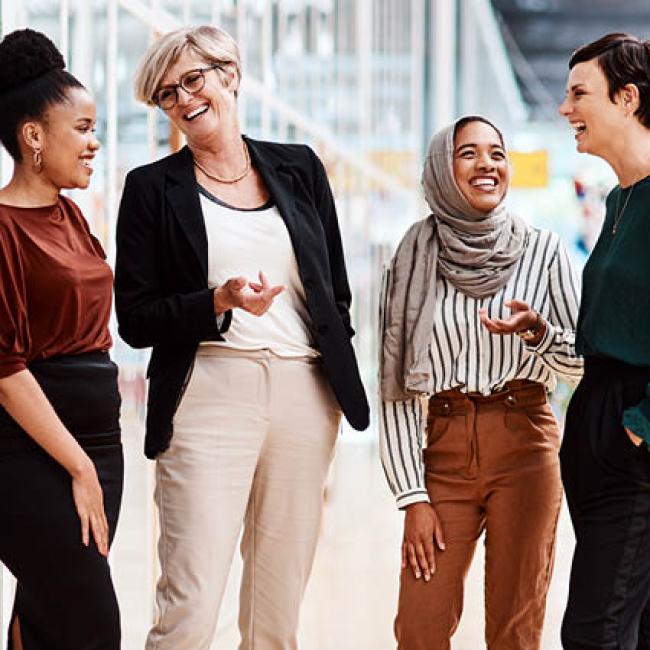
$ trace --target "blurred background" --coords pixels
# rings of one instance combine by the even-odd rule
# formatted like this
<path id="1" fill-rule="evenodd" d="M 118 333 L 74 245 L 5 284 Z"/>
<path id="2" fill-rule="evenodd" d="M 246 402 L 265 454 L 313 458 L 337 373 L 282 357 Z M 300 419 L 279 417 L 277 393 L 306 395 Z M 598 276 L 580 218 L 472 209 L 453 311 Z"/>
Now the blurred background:
<path id="1" fill-rule="evenodd" d="M 639 0 L 0 0 L 1 33 L 28 26 L 45 32 L 62 49 L 71 70 L 94 94 L 98 108 L 98 135 L 103 144 L 89 191 L 72 193 L 113 260 L 116 210 L 125 174 L 130 168 L 163 156 L 183 145 L 162 114 L 135 103 L 132 91 L 132 72 L 148 44 L 160 34 L 184 24 L 212 23 L 221 26 L 236 38 L 242 51 L 244 77 L 238 103 L 243 131 L 255 138 L 310 143 L 324 160 L 336 198 L 354 296 L 355 345 L 372 403 L 376 403 L 377 296 L 381 269 L 410 222 L 428 215 L 419 184 L 420 168 L 432 132 L 464 114 L 481 114 L 493 120 L 505 134 L 514 169 L 509 205 L 530 223 L 560 232 L 580 269 L 597 235 L 604 212 L 604 198 L 616 181 L 604 162 L 576 154 L 572 131 L 558 118 L 557 107 L 563 98 L 569 55 L 579 46 L 609 31 L 627 31 L 647 39 L 650 35 L 650 2 Z M 361 434 L 343 426 L 327 490 L 327 503 L 313 576 L 305 597 L 300 634 L 301 650 L 382 650 L 394 647 L 392 625 L 396 601 L 402 514 L 396 510 L 379 465 L 375 420 L 368 431 Z M 122 612 L 125 650 L 141 648 L 154 614 L 153 589 L 157 573 L 155 512 L 152 502 L 152 465 L 142 454 L 147 351 L 134 351 L 118 339 L 113 323 L 115 360 L 120 364 L 125 450 L 127 463 L 124 505 L 111 561 Z M 564 604 L 573 540 L 567 516 L 560 520 L 557 561 L 548 607 L 543 650 L 559 650 L 559 627 Z M 454 650 L 483 648 L 482 554 L 479 550 L 468 581 L 465 615 L 453 643 Z M 237 580 L 240 567 L 236 558 L 214 648 L 236 649 Z M 0 621 L 2 645 L 12 597 L 12 576 L 2 570 Z M 562 385 L 553 399 L 560 418 L 570 391 Z M 11 163 L 3 152 L 0 169 L 4 182 L 11 175 Z"/>

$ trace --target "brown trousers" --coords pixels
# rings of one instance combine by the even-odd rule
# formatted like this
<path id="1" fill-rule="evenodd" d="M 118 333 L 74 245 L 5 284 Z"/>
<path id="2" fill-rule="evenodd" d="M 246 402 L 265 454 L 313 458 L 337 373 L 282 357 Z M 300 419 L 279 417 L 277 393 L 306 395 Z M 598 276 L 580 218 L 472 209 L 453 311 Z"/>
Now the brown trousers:
<path id="1" fill-rule="evenodd" d="M 486 640 L 488 650 L 535 650 L 539 648 L 547 593 L 553 562 L 555 531 L 562 495 L 558 461 L 559 431 L 542 385 L 518 380 L 509 384 L 507 390 L 484 397 L 464 394 L 458 391 L 445 391 L 430 398 L 425 456 L 427 490 L 442 524 L 446 545 L 446 551 L 436 551 L 436 570 L 429 583 L 415 579 L 410 568 L 402 571 L 395 631 L 399 650 L 448 650 L 462 612 L 464 582 L 479 536 L 485 531 L 486 560 L 485 577 Z"/>

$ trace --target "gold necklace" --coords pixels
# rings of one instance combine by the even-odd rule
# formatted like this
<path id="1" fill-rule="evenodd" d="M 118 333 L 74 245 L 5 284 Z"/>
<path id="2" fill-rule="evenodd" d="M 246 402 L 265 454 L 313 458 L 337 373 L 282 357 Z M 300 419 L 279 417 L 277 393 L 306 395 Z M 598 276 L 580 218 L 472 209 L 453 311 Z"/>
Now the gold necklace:
<path id="1" fill-rule="evenodd" d="M 248 148 L 242 140 L 242 144 L 245 160 L 245 165 L 242 172 L 234 177 L 230 178 L 224 178 L 211 173 L 194 158 L 193 159 L 194 165 L 207 177 L 215 181 L 226 184 L 232 184 L 241 180 L 250 172 L 251 166 L 251 162 Z"/>
<path id="2" fill-rule="evenodd" d="M 634 189 L 634 186 L 632 186 L 627 196 L 622 209 L 618 209 L 622 192 L 619 195 L 617 203 L 617 212 L 612 229 L 612 236 L 616 235 L 618 225 L 624 213 Z"/>

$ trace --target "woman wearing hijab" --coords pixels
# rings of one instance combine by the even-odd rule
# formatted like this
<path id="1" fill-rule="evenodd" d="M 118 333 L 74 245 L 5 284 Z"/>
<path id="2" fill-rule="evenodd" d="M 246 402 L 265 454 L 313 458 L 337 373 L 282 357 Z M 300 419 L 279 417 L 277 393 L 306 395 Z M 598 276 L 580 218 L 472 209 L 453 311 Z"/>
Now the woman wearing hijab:
<path id="1" fill-rule="evenodd" d="M 582 295 L 575 347 L 585 358 L 585 375 L 570 401 L 561 453 L 562 476 L 576 539 L 567 606 L 562 627 L 562 644 L 566 650 L 649 650 L 650 644 L 650 401 L 648 388 L 650 384 L 650 257 L 647 250 L 650 239 L 650 42 L 615 32 L 576 50 L 571 59 L 567 95 L 559 111 L 574 127 L 578 152 L 596 155 L 610 164 L 620 182 L 607 197 L 605 218 L 599 238 L 584 269 Z"/>
<path id="2" fill-rule="evenodd" d="M 393 259 L 385 282 L 381 376 L 381 454 L 388 481 L 405 516 L 399 603 L 395 629 L 400 650 L 448 649 L 462 612 L 463 584 L 479 535 L 486 532 L 486 642 L 491 650 L 533 650 L 539 646 L 553 556 L 555 529 L 561 500 L 558 427 L 547 400 L 559 374 L 573 381 L 581 375 L 581 361 L 575 356 L 573 343 L 577 306 L 576 286 L 566 250 L 556 234 L 529 227 L 503 205 L 510 177 L 503 137 L 496 127 L 484 118 L 471 115 L 435 134 L 423 169 L 423 187 L 432 215 L 409 228 Z M 426 423 L 420 399 L 429 397 Z"/>

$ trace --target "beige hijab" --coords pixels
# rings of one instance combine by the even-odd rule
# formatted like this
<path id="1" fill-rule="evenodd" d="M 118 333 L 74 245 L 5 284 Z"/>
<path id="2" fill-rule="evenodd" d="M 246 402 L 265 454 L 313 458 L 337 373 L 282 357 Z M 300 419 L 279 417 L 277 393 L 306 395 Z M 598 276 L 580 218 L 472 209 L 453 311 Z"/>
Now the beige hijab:
<path id="1" fill-rule="evenodd" d="M 424 165 L 422 180 L 425 197 L 433 213 L 427 218 L 412 225 L 397 250 L 385 277 L 385 298 L 381 319 L 383 336 L 380 357 L 380 389 L 382 399 L 396 401 L 409 399 L 416 395 L 432 393 L 433 379 L 427 355 L 432 333 L 436 300 L 436 281 L 439 274 L 446 278 L 460 291 L 472 297 L 481 298 L 494 294 L 508 282 L 524 250 L 527 230 L 523 221 L 511 213 L 501 204 L 489 213 L 480 212 L 471 206 L 457 185 L 453 171 L 454 133 L 457 122 L 438 132 L 432 139 Z"/>

